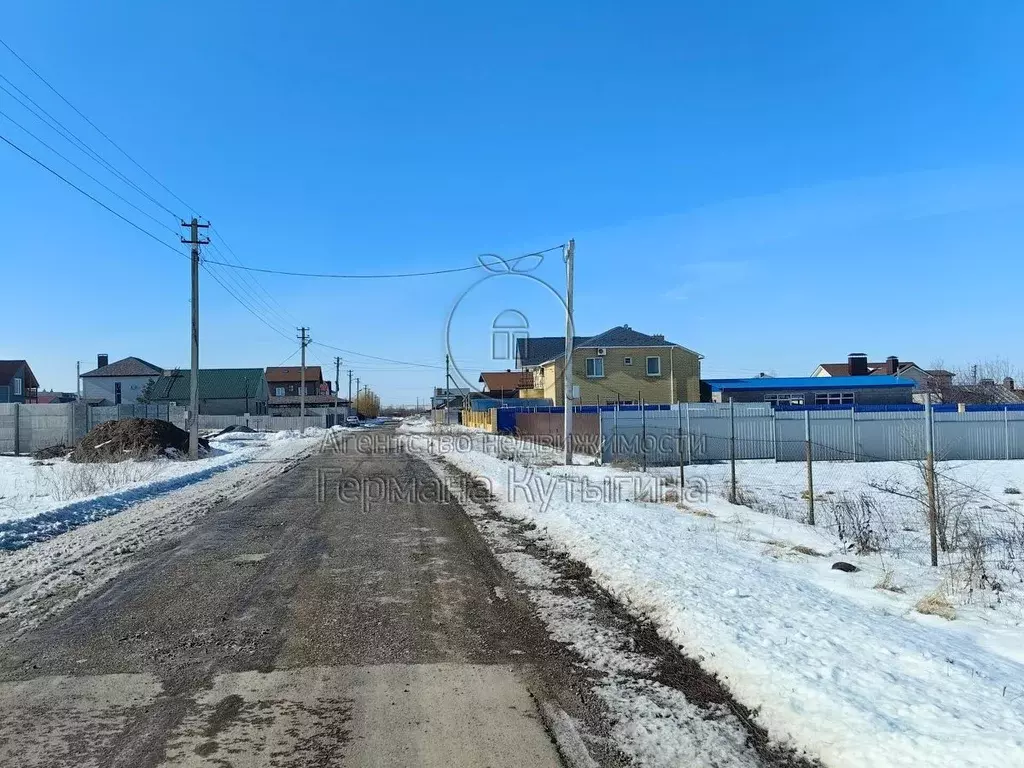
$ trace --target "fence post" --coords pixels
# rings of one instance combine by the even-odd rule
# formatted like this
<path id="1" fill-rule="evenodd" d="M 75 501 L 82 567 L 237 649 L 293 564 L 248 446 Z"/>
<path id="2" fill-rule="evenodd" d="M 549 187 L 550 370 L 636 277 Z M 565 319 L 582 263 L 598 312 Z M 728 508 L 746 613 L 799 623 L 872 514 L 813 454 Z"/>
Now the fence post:
<path id="1" fill-rule="evenodd" d="M 858 461 L 857 452 L 857 436 L 856 432 L 857 428 L 857 423 L 855 406 L 851 406 L 850 416 L 851 414 L 851 445 L 852 449 L 851 451 L 852 459 L 855 463 Z"/>
<path id="2" fill-rule="evenodd" d="M 692 437 L 688 402 L 685 403 L 686 417 L 686 456 L 687 464 L 692 464 L 692 447 L 691 449 Z"/>
<path id="3" fill-rule="evenodd" d="M 647 467 L 646 424 L 646 411 L 643 399 L 639 398 L 641 416 L 642 436 L 642 471 L 647 472 Z"/>
<path id="4" fill-rule="evenodd" d="M 14 455 L 19 457 L 20 453 L 20 403 L 13 403 L 14 429 Z"/>
<path id="5" fill-rule="evenodd" d="M 619 404 L 617 400 L 613 413 L 613 427 L 612 446 L 610 455 L 613 461 L 617 455 L 618 447 L 618 438 L 617 421 L 619 409 Z"/>
<path id="6" fill-rule="evenodd" d="M 730 408 L 730 483 L 730 502 L 735 504 L 737 496 L 736 464 L 735 425 L 735 403 L 732 396 L 729 400 Z"/>
<path id="7" fill-rule="evenodd" d="M 1008 406 L 1004 406 L 1004 431 L 1005 453 L 1005 459 L 1008 460 L 1011 458 L 1010 445 L 1010 437 L 1008 413 Z"/>
<path id="8" fill-rule="evenodd" d="M 677 404 L 678 440 L 678 451 L 679 471 L 680 493 L 679 500 L 683 502 L 683 495 L 685 487 L 685 478 L 684 461 L 683 442 L 684 438 L 683 427 L 683 414 L 681 404 Z"/>
<path id="9" fill-rule="evenodd" d="M 813 460 L 811 434 L 810 411 L 805 409 L 805 455 L 807 476 L 808 494 L 808 525 L 815 526 L 815 497 L 813 477 Z"/>
<path id="10" fill-rule="evenodd" d="M 925 393 L 925 430 L 926 436 L 925 478 L 927 490 L 931 564 L 934 568 L 938 566 L 937 523 L 936 480 L 935 475 L 934 456 L 933 415 L 931 397 L 931 393 Z"/>

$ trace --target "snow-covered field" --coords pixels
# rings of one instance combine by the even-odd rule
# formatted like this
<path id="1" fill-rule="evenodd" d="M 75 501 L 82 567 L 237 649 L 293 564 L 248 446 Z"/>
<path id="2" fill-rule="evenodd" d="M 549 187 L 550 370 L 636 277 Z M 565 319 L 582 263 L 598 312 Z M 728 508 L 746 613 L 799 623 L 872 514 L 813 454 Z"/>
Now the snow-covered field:
<path id="1" fill-rule="evenodd" d="M 455 428 L 440 436 L 420 420 L 402 427 L 415 448 L 487 481 L 503 515 L 534 523 L 544 543 L 590 566 L 594 579 L 636 614 L 651 619 L 663 635 L 720 677 L 773 737 L 808 751 L 831 766 L 1024 766 L 1024 595 L 1018 557 L 1006 535 L 1020 525 L 1014 490 L 1024 486 L 1024 462 L 989 462 L 939 467 L 949 515 L 949 552 L 942 552 L 940 569 L 928 566 L 927 526 L 918 495 L 921 474 L 912 464 L 816 464 L 817 527 L 804 525 L 806 476 L 803 465 L 743 461 L 736 471 L 747 507 L 727 502 L 728 465 L 687 468 L 687 488 L 679 504 L 678 469 L 664 468 L 645 473 L 601 466 L 556 467 L 554 453 Z M 831 569 L 839 559 L 860 568 L 853 574 Z M 921 612 L 927 605 L 953 619 Z"/>
<path id="2" fill-rule="evenodd" d="M 210 439 L 210 453 L 196 461 L 165 459 L 99 464 L 76 464 L 63 459 L 37 461 L 29 457 L 0 456 L 0 549 L 18 548 L 62 533 L 74 527 L 100 519 L 139 503 L 187 486 L 261 457 L 271 448 L 286 443 L 299 445 L 324 439 L 325 430 L 308 429 L 303 435 L 293 431 L 270 433 L 231 432 Z"/>

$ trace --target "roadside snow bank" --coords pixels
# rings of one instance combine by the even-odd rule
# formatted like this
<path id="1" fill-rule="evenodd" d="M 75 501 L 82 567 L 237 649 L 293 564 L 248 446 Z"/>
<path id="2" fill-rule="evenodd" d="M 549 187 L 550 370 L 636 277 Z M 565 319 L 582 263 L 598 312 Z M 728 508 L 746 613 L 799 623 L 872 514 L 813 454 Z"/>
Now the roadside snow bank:
<path id="1" fill-rule="evenodd" d="M 601 479 L 629 474 L 605 467 L 529 467 L 495 448 L 494 436 L 477 436 L 477 449 L 446 452 L 442 458 L 488 483 L 503 514 L 536 524 L 552 545 L 591 567 L 595 579 L 637 614 L 651 618 L 664 636 L 722 678 L 740 701 L 757 712 L 757 720 L 774 737 L 808 750 L 832 767 L 878 765 L 1024 766 L 1024 667 L 1016 651 L 1024 642 L 1019 620 L 988 621 L 984 613 L 952 621 L 910 612 L 908 597 L 871 588 L 882 572 L 877 563 L 845 554 L 841 557 L 862 567 L 861 573 L 847 574 L 831 570 L 833 559 L 814 555 L 844 552 L 843 544 L 826 532 L 712 499 L 696 514 L 666 503 L 645 503 L 620 494 L 580 496 L 576 481 L 588 477 L 592 487 L 602 488 Z M 924 567 L 906 562 L 901 572 L 920 585 L 937 578 Z M 431 437 L 406 430 L 424 453 L 437 453 Z"/>
<path id="2" fill-rule="evenodd" d="M 272 446 L 291 441 L 313 444 L 327 435 L 326 430 L 308 429 L 301 433 L 294 431 L 267 433 L 230 432 L 210 440 L 210 454 L 196 461 L 174 460 L 163 458 L 147 461 L 131 461 L 108 464 L 76 464 L 63 459 L 39 462 L 27 457 L 0 457 L 0 550 L 18 549 L 56 536 L 78 526 L 118 513 L 129 507 L 204 480 L 225 471 L 259 458 Z"/>

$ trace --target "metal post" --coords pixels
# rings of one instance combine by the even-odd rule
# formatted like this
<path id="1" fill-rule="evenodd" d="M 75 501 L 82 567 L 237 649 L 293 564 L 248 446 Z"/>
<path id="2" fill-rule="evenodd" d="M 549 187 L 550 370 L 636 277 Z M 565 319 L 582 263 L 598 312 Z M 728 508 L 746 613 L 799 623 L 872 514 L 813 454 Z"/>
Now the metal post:
<path id="1" fill-rule="evenodd" d="M 813 474 L 813 461 L 811 433 L 810 411 L 805 409 L 805 455 L 807 476 L 808 510 L 808 525 L 815 526 L 815 496 Z"/>
<path id="2" fill-rule="evenodd" d="M 677 405 L 678 439 L 678 452 L 679 470 L 680 492 L 680 501 L 683 501 L 683 494 L 685 487 L 685 478 L 684 461 L 683 442 L 684 438 L 683 429 L 683 414 L 681 405 Z"/>
<path id="3" fill-rule="evenodd" d="M 646 472 L 647 468 L 646 421 L 646 411 L 642 397 L 639 399 L 641 416 L 642 436 L 642 444 L 641 448 L 642 456 L 642 471 Z"/>
<path id="4" fill-rule="evenodd" d="M 730 476 L 731 480 L 730 491 L 730 502 L 735 503 L 737 496 L 736 465 L 735 424 L 735 403 L 731 396 L 729 400 L 730 408 Z"/>
<path id="5" fill-rule="evenodd" d="M 937 528 L 937 512 L 936 489 L 934 458 L 933 413 L 930 393 L 925 393 L 925 427 L 926 441 L 925 474 L 928 502 L 928 514 L 930 543 L 931 565 L 937 567 L 938 563 Z"/>
<path id="6" fill-rule="evenodd" d="M 618 451 L 618 440 L 619 442 L 617 424 L 619 408 L 619 403 L 617 400 L 613 414 L 613 428 L 612 445 L 611 456 L 614 461 Z"/>
<path id="7" fill-rule="evenodd" d="M 1004 406 L 1004 430 L 1005 452 L 1005 459 L 1008 460 L 1011 458 L 1010 443 L 1010 435 L 1008 413 L 1008 406 Z"/>
<path id="8" fill-rule="evenodd" d="M 858 461 L 857 452 L 857 433 L 856 435 L 857 426 L 856 411 L 854 406 L 851 406 L 850 416 L 851 414 L 851 439 L 852 447 L 851 454 L 854 462 Z"/>
<path id="9" fill-rule="evenodd" d="M 566 338 L 565 342 L 563 374 L 564 402 L 564 464 L 570 466 L 573 462 L 573 415 L 572 411 L 573 377 L 573 339 L 574 335 L 573 316 L 574 248 L 574 240 L 570 239 L 564 250 L 564 255 L 566 266 Z"/>
<path id="10" fill-rule="evenodd" d="M 14 430 L 14 455 L 19 457 L 20 453 L 20 403 L 14 403 L 13 406 Z"/>
<path id="11" fill-rule="evenodd" d="M 692 455 L 691 451 L 692 435 L 690 421 L 690 413 L 688 403 L 687 401 L 684 405 L 686 413 L 685 412 L 686 424 L 686 456 L 687 464 L 692 464 Z"/>

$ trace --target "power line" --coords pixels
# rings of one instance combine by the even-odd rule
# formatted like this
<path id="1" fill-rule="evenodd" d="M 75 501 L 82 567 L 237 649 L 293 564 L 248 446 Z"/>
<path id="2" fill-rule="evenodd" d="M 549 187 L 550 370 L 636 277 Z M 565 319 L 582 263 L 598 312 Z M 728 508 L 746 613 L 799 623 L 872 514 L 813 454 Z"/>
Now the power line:
<path id="1" fill-rule="evenodd" d="M 26 157 L 34 162 L 68 185 L 123 221 L 175 253 L 186 258 L 189 258 L 176 248 L 107 205 L 91 194 L 75 184 L 0 133 L 0 141 L 4 142 Z"/>
<path id="2" fill-rule="evenodd" d="M 312 343 L 326 348 L 352 355 L 385 362 L 396 363 L 402 365 L 427 368 L 436 369 L 443 369 L 444 365 L 437 365 L 418 363 L 409 361 L 405 361 L 370 355 L 334 346 L 320 342 L 313 341 Z"/>
<path id="3" fill-rule="evenodd" d="M 179 202 L 191 211 L 195 212 L 195 209 L 179 197 L 141 165 L 108 135 L 104 132 L 62 94 L 47 80 L 1 38 L 0 43 L 5 48 L 66 104 L 124 156 Z"/>
<path id="4" fill-rule="evenodd" d="M 177 218 L 173 211 L 168 208 L 116 168 L 69 129 L 59 120 L 55 118 L 16 85 L 0 73 L 0 79 L 6 82 L 33 105 L 37 108 L 28 105 L 4 86 L 0 85 L 0 91 L 4 92 L 24 108 L 74 146 L 97 162 L 117 178 L 127 184 L 156 205 Z"/>
<path id="5" fill-rule="evenodd" d="M 252 267 L 208 260 L 207 262 L 230 268 L 254 272 L 287 276 L 332 279 L 383 279 L 421 277 L 469 271 L 486 268 L 485 264 L 478 264 L 464 267 L 405 273 L 375 274 L 347 274 L 299 272 Z M 542 250 L 528 253 L 502 261 L 507 264 L 514 263 L 530 257 L 542 255 L 562 248 L 562 244 Z"/>
<path id="6" fill-rule="evenodd" d="M 158 225 L 177 235 L 177 231 L 130 201 L 75 163 L 5 112 L 0 109 L 0 115 L 27 134 L 87 177 L 123 202 L 151 220 Z"/>

